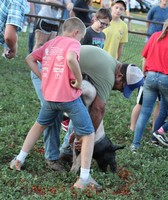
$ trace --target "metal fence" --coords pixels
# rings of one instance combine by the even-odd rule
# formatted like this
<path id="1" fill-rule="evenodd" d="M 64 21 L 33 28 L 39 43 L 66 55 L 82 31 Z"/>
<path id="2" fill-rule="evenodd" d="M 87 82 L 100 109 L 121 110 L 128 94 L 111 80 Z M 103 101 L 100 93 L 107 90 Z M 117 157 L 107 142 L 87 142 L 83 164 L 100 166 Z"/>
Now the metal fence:
<path id="1" fill-rule="evenodd" d="M 145 23 L 148 22 L 154 23 L 158 23 L 159 22 L 147 21 L 147 20 L 130 17 L 124 16 L 123 19 L 128 25 L 129 31 L 128 43 L 124 44 L 124 46 L 121 61 L 124 62 L 138 64 L 136 65 L 141 66 L 142 62 L 141 51 L 145 44 L 146 33 L 143 30 L 142 32 L 138 31 L 134 31 L 130 28 L 135 24 L 136 24 L 140 26 L 145 26 Z M 45 19 L 60 21 L 61 25 L 62 24 L 64 20 L 62 19 L 52 18 L 44 16 L 32 15 L 28 14 L 25 16 L 29 17 L 42 18 L 47 18 Z M 28 49 L 28 36 L 25 37 L 25 33 L 21 33 L 20 32 L 19 37 L 22 37 L 23 34 L 26 41 L 27 39 L 27 48 L 26 46 L 25 48 L 25 43 L 19 43 L 20 48 L 23 44 L 25 49 L 26 48 Z M 48 3 L 46 4 L 46 3 L 33 0 L 29 0 L 29 2 L 37 3 L 49 5 L 53 5 L 55 6 L 57 4 Z M 82 12 L 89 12 L 94 13 L 97 11 L 95 10 L 87 10 L 85 9 L 73 8 L 79 10 Z M 28 31 L 27 29 L 27 33 L 28 35 Z M 59 5 L 58 7 L 60 7 Z M 62 8 L 64 8 L 63 6 Z M 28 52 L 28 50 L 26 51 Z"/>

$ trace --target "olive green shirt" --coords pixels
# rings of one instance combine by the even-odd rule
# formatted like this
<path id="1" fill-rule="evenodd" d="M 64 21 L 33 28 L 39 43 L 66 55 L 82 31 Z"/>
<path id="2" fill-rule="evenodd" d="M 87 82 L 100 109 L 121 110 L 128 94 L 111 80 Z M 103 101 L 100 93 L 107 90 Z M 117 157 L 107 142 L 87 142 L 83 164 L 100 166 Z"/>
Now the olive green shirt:
<path id="1" fill-rule="evenodd" d="M 105 103 L 106 103 L 109 97 L 111 91 L 114 85 L 115 79 L 115 72 L 118 61 L 116 60 L 109 54 L 104 50 L 95 46 L 87 45 L 82 45 L 80 55 L 80 65 L 82 73 L 88 75 L 90 79 L 90 82 L 93 84 L 97 91 L 97 93 L 103 101 Z"/>

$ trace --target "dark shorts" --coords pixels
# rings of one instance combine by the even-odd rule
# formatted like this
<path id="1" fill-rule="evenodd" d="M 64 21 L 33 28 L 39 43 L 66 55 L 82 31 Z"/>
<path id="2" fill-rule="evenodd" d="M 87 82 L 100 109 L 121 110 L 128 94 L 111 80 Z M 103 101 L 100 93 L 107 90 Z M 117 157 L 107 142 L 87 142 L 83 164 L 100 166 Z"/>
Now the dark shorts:
<path id="1" fill-rule="evenodd" d="M 142 105 L 143 97 L 143 86 L 141 86 L 138 91 L 137 101 L 137 105 L 138 104 Z M 158 95 L 157 101 L 160 101 L 160 95 Z"/>
<path id="2" fill-rule="evenodd" d="M 50 34 L 52 32 L 58 32 L 59 30 L 59 25 L 56 25 L 45 22 L 43 19 L 39 19 L 37 22 L 35 30 L 39 30 L 45 33 Z"/>

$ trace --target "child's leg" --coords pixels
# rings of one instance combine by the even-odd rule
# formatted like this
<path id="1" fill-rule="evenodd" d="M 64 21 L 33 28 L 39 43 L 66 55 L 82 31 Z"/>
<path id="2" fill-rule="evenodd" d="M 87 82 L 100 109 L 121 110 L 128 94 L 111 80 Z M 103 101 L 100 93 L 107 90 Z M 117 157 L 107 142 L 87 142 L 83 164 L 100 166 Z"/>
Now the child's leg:
<path id="1" fill-rule="evenodd" d="M 98 183 L 91 178 L 90 173 L 90 169 L 93 152 L 94 144 L 94 137 L 95 133 L 94 132 L 94 128 L 89 114 L 81 99 L 79 98 L 71 102 L 66 103 L 68 104 L 64 104 L 64 107 L 65 111 L 73 122 L 74 128 L 77 136 L 76 136 L 79 141 L 80 139 L 82 143 L 81 148 L 81 164 L 80 177 L 76 182 L 74 185 L 75 188 L 85 188 L 88 186 L 94 185 L 95 189 L 100 189 L 101 187 Z"/>
<path id="2" fill-rule="evenodd" d="M 82 139 L 81 155 L 81 168 L 86 169 L 90 169 L 91 162 L 93 153 L 94 143 L 94 138 L 95 134 L 93 133 L 89 135 L 82 136 L 81 141 Z"/>
<path id="3" fill-rule="evenodd" d="M 133 109 L 132 111 L 130 125 L 130 130 L 134 131 L 136 124 L 138 118 L 141 110 L 141 105 L 140 104 L 136 104 Z"/>
<path id="4" fill-rule="evenodd" d="M 29 153 L 29 152 L 33 147 L 35 143 L 39 138 L 46 127 L 47 126 L 43 126 L 41 125 L 37 122 L 35 122 L 35 123 L 32 127 L 28 133 L 28 134 L 24 142 L 22 147 L 22 151 L 27 152 L 25 153 Z"/>
<path id="5" fill-rule="evenodd" d="M 141 110 L 143 98 L 143 87 L 141 86 L 138 92 L 137 101 L 137 103 L 134 107 L 131 114 L 130 126 L 130 130 L 133 131 L 134 131 L 136 124 L 138 118 Z"/>
<path id="6" fill-rule="evenodd" d="M 37 122 L 35 122 L 35 123 L 28 133 L 28 134 L 24 142 L 21 150 L 17 157 L 14 158 L 10 163 L 10 167 L 11 169 L 15 169 L 19 171 L 21 171 L 21 167 L 25 160 L 25 159 L 27 156 L 30 150 L 31 150 L 35 143 L 38 139 L 42 133 L 45 128 L 46 127 L 41 125 Z"/>

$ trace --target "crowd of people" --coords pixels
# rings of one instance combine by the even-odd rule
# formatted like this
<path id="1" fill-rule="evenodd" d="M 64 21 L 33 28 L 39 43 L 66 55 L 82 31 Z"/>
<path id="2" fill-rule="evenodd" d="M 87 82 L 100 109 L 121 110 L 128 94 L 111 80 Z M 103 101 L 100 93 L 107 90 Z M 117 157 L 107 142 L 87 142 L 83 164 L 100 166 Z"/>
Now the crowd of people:
<path id="1" fill-rule="evenodd" d="M 151 9 L 148 14 L 148 19 L 163 22 L 163 26 L 159 25 L 159 28 L 149 24 L 147 33 L 151 35 L 146 42 L 142 51 L 143 62 L 142 66 L 143 72 L 139 67 L 134 64 L 121 63 L 122 51 L 125 43 L 128 42 L 128 29 L 126 23 L 120 18 L 126 12 L 126 3 L 122 0 L 116 0 L 109 4 L 110 8 L 104 6 L 94 13 L 78 11 L 76 7 L 90 10 L 91 0 L 78 0 L 74 1 L 68 0 L 64 1 L 46 0 L 49 5 L 42 5 L 36 9 L 37 4 L 32 3 L 28 3 L 24 0 L 20 0 L 15 3 L 11 0 L 1 1 L 0 16 L 1 25 L 0 36 L 0 44 L 6 44 L 5 57 L 9 59 L 17 57 L 17 45 L 18 39 L 17 32 L 21 30 L 25 19 L 24 15 L 29 12 L 33 14 L 55 18 L 53 21 L 41 18 L 28 18 L 29 23 L 33 23 L 33 29 L 29 35 L 29 54 L 26 58 L 26 62 L 31 70 L 31 78 L 36 92 L 41 104 L 41 108 L 36 121 L 28 133 L 19 154 L 10 162 L 10 168 L 20 171 L 23 164 L 30 151 L 43 132 L 44 137 L 45 153 L 45 159 L 48 167 L 59 172 L 66 170 L 64 167 L 64 156 L 73 154 L 70 148 L 69 140 L 75 137 L 80 148 L 81 156 L 81 165 L 79 178 L 72 187 L 82 189 L 93 185 L 97 191 L 103 188 L 90 176 L 90 168 L 94 145 L 95 134 L 100 125 L 103 127 L 103 119 L 105 115 L 107 102 L 112 90 L 117 90 L 123 93 L 125 98 L 129 98 L 134 90 L 140 88 L 143 84 L 143 97 L 141 101 L 141 107 L 134 123 L 134 138 L 130 148 L 134 153 L 141 147 L 140 143 L 148 120 L 152 112 L 157 97 L 160 96 L 160 107 L 158 116 L 154 124 L 152 132 L 152 140 L 159 142 L 168 147 L 168 141 L 166 134 L 168 127 L 166 120 L 168 112 L 168 81 L 166 81 L 168 77 L 168 60 L 166 56 L 167 51 L 168 33 L 168 0 L 161 0 L 160 5 Z M 96 91 L 95 98 L 89 109 L 84 105 L 82 92 L 86 86 L 82 80 L 89 82 Z M 66 113 L 70 119 L 68 130 L 61 148 L 60 145 L 60 130 L 63 113 Z M 165 12 L 163 19 L 156 19 L 160 12 Z M 62 25 L 59 19 L 65 19 Z"/>

